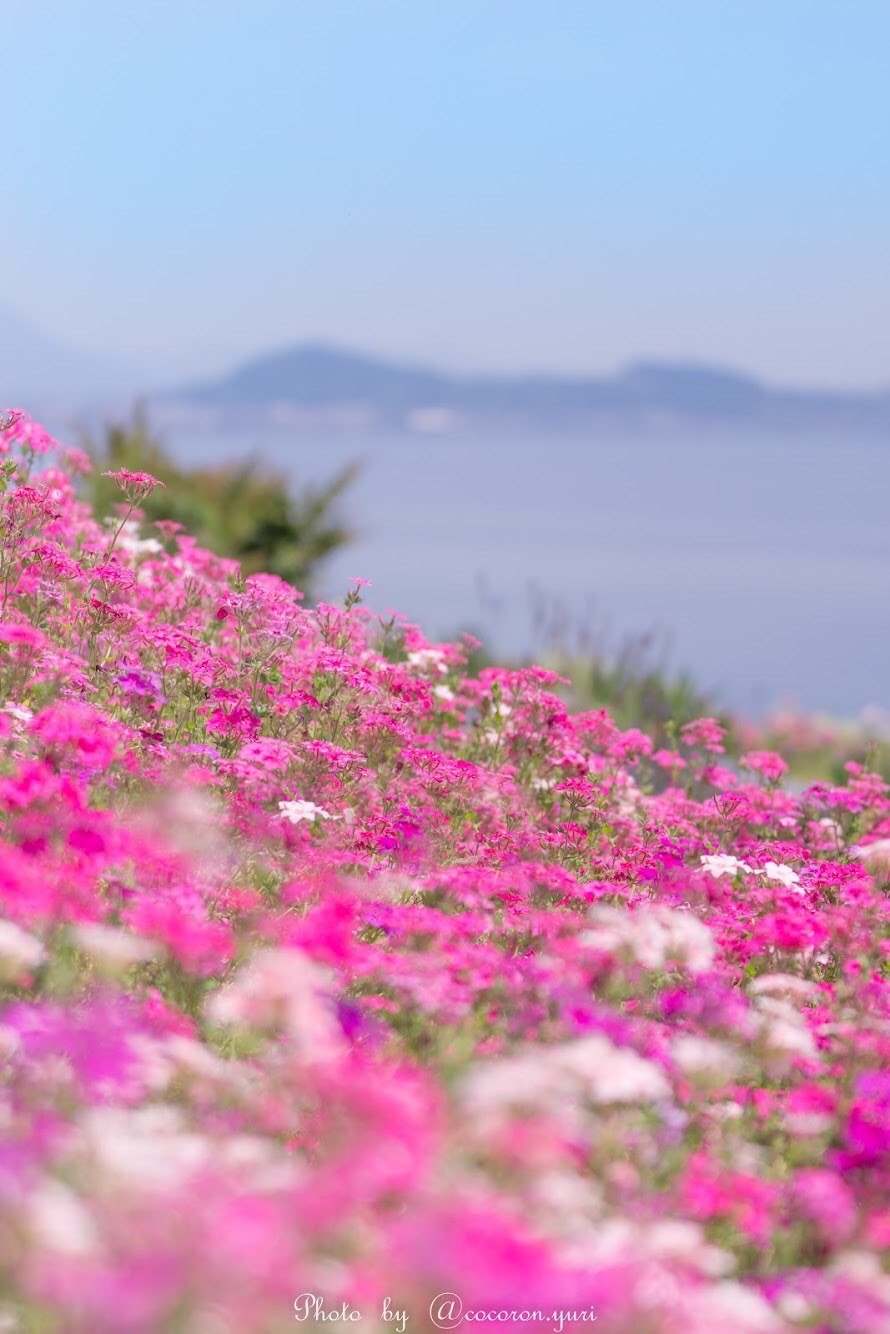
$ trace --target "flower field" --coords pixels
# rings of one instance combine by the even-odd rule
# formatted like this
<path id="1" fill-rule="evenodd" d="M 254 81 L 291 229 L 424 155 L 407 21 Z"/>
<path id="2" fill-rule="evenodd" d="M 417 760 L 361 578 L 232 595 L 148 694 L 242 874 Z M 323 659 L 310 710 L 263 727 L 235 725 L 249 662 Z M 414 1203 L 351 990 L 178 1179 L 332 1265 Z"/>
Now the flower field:
<path id="1" fill-rule="evenodd" d="M 73 479 L 90 464 L 19 413 L 5 414 L 0 433 L 0 987 L 0 1330 L 74 1334 L 258 1334 L 302 1326 L 407 1331 L 479 1326 L 628 1334 L 753 1334 L 802 1329 L 844 1334 L 890 1330 L 890 911 L 890 799 L 883 779 L 850 762 L 845 783 L 787 790 L 784 760 L 768 750 L 728 759 L 721 727 L 706 717 L 683 727 L 671 752 L 598 712 L 567 714 L 554 674 L 535 668 L 464 673 L 469 644 L 430 644 L 416 626 L 368 612 L 358 579 L 342 605 L 309 608 L 287 583 L 214 557 L 173 524 L 142 525 L 139 508 L 157 482 L 145 474 L 119 471 L 120 507 L 107 521 L 77 498 Z"/>

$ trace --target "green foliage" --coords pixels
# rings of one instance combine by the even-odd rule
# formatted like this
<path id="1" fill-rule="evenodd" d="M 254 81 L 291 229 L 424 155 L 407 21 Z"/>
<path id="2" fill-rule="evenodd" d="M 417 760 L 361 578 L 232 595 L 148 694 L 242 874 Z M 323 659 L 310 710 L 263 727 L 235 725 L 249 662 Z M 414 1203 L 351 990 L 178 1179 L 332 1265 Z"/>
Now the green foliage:
<path id="1" fill-rule="evenodd" d="M 239 560 L 245 574 L 264 572 L 276 574 L 309 595 L 320 563 L 330 554 L 353 539 L 354 533 L 337 517 L 336 504 L 357 473 L 357 464 L 348 465 L 322 486 L 306 486 L 294 495 L 284 474 L 270 469 L 255 457 L 212 467 L 186 468 L 174 460 L 150 429 L 144 412 L 137 408 L 131 421 L 109 424 L 100 444 L 89 438 L 84 443 L 97 469 L 84 481 L 84 493 L 99 516 L 113 512 L 121 497 L 116 484 L 101 472 L 125 469 L 148 472 L 165 482 L 142 505 L 147 521 L 173 520 L 214 553 Z"/>
<path id="2" fill-rule="evenodd" d="M 648 637 L 637 640 L 629 640 L 616 656 L 594 655 L 586 662 L 578 662 L 574 669 L 578 687 L 590 702 L 586 707 L 606 708 L 621 728 L 637 727 L 651 735 L 657 746 L 674 744 L 668 732 L 668 723 L 679 727 L 696 718 L 718 713 L 714 701 L 685 673 L 673 677 L 661 663 L 648 657 Z"/>
<path id="3" fill-rule="evenodd" d="M 487 635 L 485 629 L 477 625 L 468 630 L 464 625 L 457 625 L 441 635 L 442 642 L 460 643 L 465 656 L 463 674 L 468 678 L 477 678 L 484 669 L 508 665 L 511 669 L 530 664 L 524 660 L 511 660 L 502 655 L 498 655 L 483 642 Z"/>
<path id="4" fill-rule="evenodd" d="M 578 610 L 532 587 L 530 594 L 536 660 L 541 660 L 572 683 L 561 691 L 575 710 L 605 709 L 622 729 L 637 727 L 651 736 L 656 748 L 674 748 L 679 727 L 696 718 L 713 715 L 732 732 L 732 718 L 686 673 L 673 673 L 667 665 L 668 645 L 655 631 L 622 637 L 616 645 L 592 602 Z"/>

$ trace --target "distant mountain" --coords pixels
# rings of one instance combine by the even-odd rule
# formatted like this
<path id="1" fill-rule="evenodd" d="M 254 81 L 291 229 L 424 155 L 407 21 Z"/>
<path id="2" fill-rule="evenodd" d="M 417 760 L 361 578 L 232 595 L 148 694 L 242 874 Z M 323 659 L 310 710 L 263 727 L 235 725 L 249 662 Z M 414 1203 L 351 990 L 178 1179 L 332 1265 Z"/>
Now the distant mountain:
<path id="1" fill-rule="evenodd" d="M 401 365 L 330 347 L 305 344 L 255 359 L 220 379 L 167 392 L 160 401 L 162 415 L 215 423 L 221 420 L 312 427 L 322 426 L 414 431 L 436 433 L 479 424 L 512 429 L 609 431 L 629 427 L 701 424 L 784 429 L 849 430 L 890 433 L 890 393 L 821 393 L 769 387 L 746 375 L 706 366 L 641 362 L 611 377 L 525 376 L 457 376 L 418 366 Z"/>

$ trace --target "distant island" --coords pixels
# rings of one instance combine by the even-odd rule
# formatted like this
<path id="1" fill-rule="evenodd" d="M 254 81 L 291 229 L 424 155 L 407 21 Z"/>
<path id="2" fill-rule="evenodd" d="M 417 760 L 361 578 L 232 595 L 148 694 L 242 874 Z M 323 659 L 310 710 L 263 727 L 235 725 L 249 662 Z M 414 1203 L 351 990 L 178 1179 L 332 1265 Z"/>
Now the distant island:
<path id="1" fill-rule="evenodd" d="M 210 426 L 260 424 L 292 428 L 406 432 L 435 435 L 481 427 L 509 431 L 613 433 L 627 429 L 703 426 L 784 431 L 855 432 L 890 436 L 890 393 L 827 393 L 768 386 L 743 374 L 702 365 L 640 362 L 610 377 L 579 377 L 544 375 L 453 375 L 418 366 L 403 365 L 332 347 L 306 344 L 260 357 L 215 380 L 181 387 L 151 397 L 163 418 Z"/>
<path id="2" fill-rule="evenodd" d="M 233 430 L 280 427 L 295 431 L 339 431 L 437 436 L 459 431 L 602 436 L 691 429 L 853 435 L 890 439 L 890 392 L 821 392 L 771 385 L 730 369 L 691 363 L 640 361 L 612 375 L 458 375 L 311 342 L 259 356 L 212 380 L 170 386 L 134 364 L 106 360 L 54 340 L 13 310 L 0 303 L 0 403 L 19 404 L 43 413 L 62 408 L 61 419 L 80 418 L 84 409 L 121 411 L 136 397 L 147 399 L 157 423 Z"/>

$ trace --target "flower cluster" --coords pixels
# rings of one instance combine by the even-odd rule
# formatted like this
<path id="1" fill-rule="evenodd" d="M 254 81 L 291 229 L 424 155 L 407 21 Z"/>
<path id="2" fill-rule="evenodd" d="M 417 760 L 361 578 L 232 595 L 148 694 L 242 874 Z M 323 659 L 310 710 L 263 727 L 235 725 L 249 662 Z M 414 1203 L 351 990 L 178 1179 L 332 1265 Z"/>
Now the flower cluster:
<path id="1" fill-rule="evenodd" d="M 247 578 L 173 527 L 143 536 L 132 512 L 110 531 L 77 499 L 62 450 L 25 417 L 0 417 L 5 489 L 0 496 L 0 1105 L 0 1328 L 102 1334 L 284 1329 L 301 1292 L 378 1318 L 387 1298 L 423 1330 L 436 1295 L 454 1292 L 474 1312 L 592 1310 L 601 1334 L 759 1334 L 798 1329 L 868 1334 L 890 1328 L 890 906 L 890 798 L 880 777 L 852 763 L 843 784 L 788 791 L 780 756 L 754 749 L 734 768 L 713 718 L 682 727 L 672 753 L 598 712 L 568 713 L 555 675 L 539 668 L 466 670 L 469 644 L 429 644 L 417 627 L 373 617 L 353 590 L 342 607 L 306 608 L 297 592 L 272 575 Z M 131 509 L 154 478 L 119 476 Z"/>

